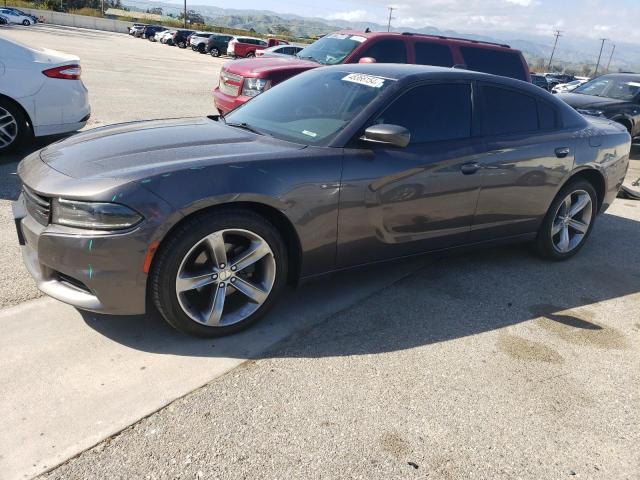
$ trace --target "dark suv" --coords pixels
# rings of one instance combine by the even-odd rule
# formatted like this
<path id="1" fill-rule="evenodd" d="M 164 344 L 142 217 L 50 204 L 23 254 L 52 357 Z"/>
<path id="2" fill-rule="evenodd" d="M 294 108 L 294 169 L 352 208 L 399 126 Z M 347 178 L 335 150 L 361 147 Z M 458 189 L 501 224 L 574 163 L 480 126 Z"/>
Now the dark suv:
<path id="1" fill-rule="evenodd" d="M 219 34 L 215 34 L 210 36 L 207 42 L 206 48 L 206 52 L 210 54 L 211 56 L 216 57 L 227 54 L 228 45 L 230 41 L 233 37 L 232 35 Z"/>
<path id="2" fill-rule="evenodd" d="M 189 36 L 196 32 L 192 30 L 177 30 L 174 34 L 172 43 L 180 48 L 187 48 L 187 40 Z"/>
<path id="3" fill-rule="evenodd" d="M 509 77 L 529 82 L 531 78 L 528 65 L 520 51 L 511 48 L 507 45 L 459 38 L 409 33 L 367 32 L 348 30 L 326 35 L 298 53 L 297 57 L 281 58 L 242 59 L 226 64 L 221 71 L 219 85 L 214 91 L 215 105 L 221 113 L 225 114 L 272 86 L 304 71 L 321 66 L 365 62 L 390 63 L 405 63 L 449 67 L 457 66 L 462 68 Z"/>
<path id="4" fill-rule="evenodd" d="M 167 28 L 161 26 L 153 25 L 148 25 L 143 28 L 141 36 L 142 38 L 146 38 L 150 41 L 155 42 L 155 35 L 157 32 L 161 32 L 167 30 Z"/>

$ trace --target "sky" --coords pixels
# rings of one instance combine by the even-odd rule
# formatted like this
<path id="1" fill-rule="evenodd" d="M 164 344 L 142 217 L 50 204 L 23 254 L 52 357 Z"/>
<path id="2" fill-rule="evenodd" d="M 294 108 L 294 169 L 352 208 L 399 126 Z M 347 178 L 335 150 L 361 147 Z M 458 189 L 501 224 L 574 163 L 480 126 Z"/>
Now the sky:
<path id="1" fill-rule="evenodd" d="M 460 32 L 470 32 L 488 35 L 496 31 L 524 31 L 535 34 L 552 35 L 553 29 L 561 29 L 565 35 L 596 38 L 606 37 L 612 40 L 640 43 L 640 0 L 341 0 L 324 0 L 320 2 L 312 0 L 245 0 L 232 6 L 222 0 L 189 0 L 195 4 L 208 4 L 226 8 L 269 10 L 281 13 L 293 13 L 303 16 L 321 17 L 325 19 L 341 19 L 353 21 L 370 21 L 386 25 L 389 5 L 395 7 L 392 23 L 395 27 L 414 27 L 433 26 L 443 30 L 450 29 Z"/>

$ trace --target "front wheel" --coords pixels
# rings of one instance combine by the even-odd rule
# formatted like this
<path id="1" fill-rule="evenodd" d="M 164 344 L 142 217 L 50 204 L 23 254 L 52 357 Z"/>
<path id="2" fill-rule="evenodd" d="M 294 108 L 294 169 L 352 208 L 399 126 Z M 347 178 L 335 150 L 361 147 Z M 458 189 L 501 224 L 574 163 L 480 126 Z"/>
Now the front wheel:
<path id="1" fill-rule="evenodd" d="M 177 44 L 179 48 L 184 49 L 187 47 L 186 42 L 182 41 L 179 41 L 181 42 L 177 42 L 179 43 Z"/>
<path id="2" fill-rule="evenodd" d="M 537 236 L 536 244 L 538 252 L 547 259 L 558 261 L 567 259 L 575 255 L 584 245 L 592 230 L 596 215 L 598 202 L 595 190 L 591 183 L 583 179 L 576 179 L 571 181 L 561 189 L 550 206 Z"/>
<path id="3" fill-rule="evenodd" d="M 28 26 L 32 23 L 28 20 L 26 19 L 25 20 L 24 19 L 22 23 L 24 26 Z"/>
<path id="4" fill-rule="evenodd" d="M 287 262 L 286 247 L 278 230 L 264 218 L 250 211 L 229 209 L 196 215 L 184 223 L 164 242 L 157 254 L 150 276 L 150 293 L 154 304 L 168 323 L 182 332 L 202 337 L 216 337 L 234 333 L 250 326 L 268 311 L 284 287 L 287 275 Z"/>
<path id="5" fill-rule="evenodd" d="M 255 53 L 253 52 L 249 52 L 246 56 L 246 58 L 251 58 L 255 57 Z"/>

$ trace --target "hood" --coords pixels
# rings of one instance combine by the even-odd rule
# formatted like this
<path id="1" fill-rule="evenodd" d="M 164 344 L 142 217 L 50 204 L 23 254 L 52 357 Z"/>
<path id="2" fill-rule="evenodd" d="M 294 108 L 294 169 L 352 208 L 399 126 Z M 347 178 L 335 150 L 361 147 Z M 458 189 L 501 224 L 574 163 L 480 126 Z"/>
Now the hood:
<path id="1" fill-rule="evenodd" d="M 226 63 L 223 68 L 227 71 L 246 77 L 249 76 L 265 76 L 282 71 L 297 71 L 299 72 L 322 66 L 318 63 L 306 60 L 302 60 L 292 56 L 284 57 L 262 57 L 247 59 L 234 60 Z"/>
<path id="2" fill-rule="evenodd" d="M 628 102 L 622 100 L 576 93 L 560 93 L 556 96 L 561 99 L 571 106 L 575 108 L 605 107 L 605 108 L 628 104 Z"/>
<path id="3" fill-rule="evenodd" d="M 288 151 L 301 149 L 305 147 L 233 128 L 208 118 L 197 118 L 134 122 L 89 130 L 47 147 L 40 152 L 41 160 L 55 170 L 65 175 L 80 179 L 97 179 L 106 178 L 133 181 L 183 169 L 266 158 L 274 158 Z"/>

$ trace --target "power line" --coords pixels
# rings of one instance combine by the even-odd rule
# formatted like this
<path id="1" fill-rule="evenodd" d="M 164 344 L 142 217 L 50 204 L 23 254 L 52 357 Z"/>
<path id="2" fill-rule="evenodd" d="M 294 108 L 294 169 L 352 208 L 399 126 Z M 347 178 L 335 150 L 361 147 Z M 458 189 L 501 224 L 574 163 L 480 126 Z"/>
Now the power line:
<path id="1" fill-rule="evenodd" d="M 562 36 L 561 32 L 560 30 L 556 30 L 555 36 L 555 40 L 551 55 L 549 61 L 547 70 L 551 73 L 551 66 L 558 42 L 559 37 Z"/>
<path id="2" fill-rule="evenodd" d="M 388 24 L 388 30 L 386 31 L 390 32 L 390 27 L 392 18 L 392 12 L 397 8 L 389 6 L 391 7 L 387 7 L 389 11 Z"/>
<path id="3" fill-rule="evenodd" d="M 601 58 L 604 45 L 604 44 L 607 39 L 605 38 L 601 38 L 601 46 L 600 51 L 595 69 L 594 74 L 593 76 L 596 77 Z"/>

